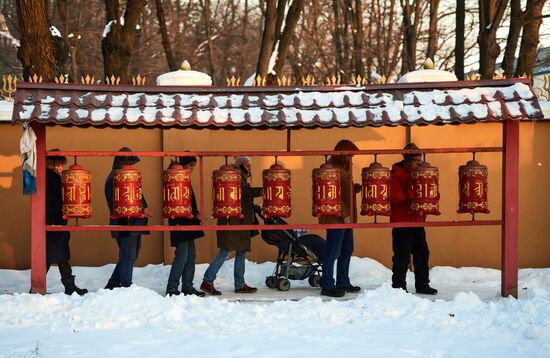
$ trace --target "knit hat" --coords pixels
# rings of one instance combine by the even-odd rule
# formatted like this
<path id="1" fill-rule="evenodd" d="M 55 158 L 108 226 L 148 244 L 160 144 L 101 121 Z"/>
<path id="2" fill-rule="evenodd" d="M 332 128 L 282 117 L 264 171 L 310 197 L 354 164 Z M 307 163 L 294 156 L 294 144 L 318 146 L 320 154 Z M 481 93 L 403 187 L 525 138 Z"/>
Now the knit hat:
<path id="1" fill-rule="evenodd" d="M 240 166 L 243 164 L 247 163 L 251 163 L 251 158 L 248 156 L 236 156 L 235 159 L 235 166 L 239 167 Z"/>

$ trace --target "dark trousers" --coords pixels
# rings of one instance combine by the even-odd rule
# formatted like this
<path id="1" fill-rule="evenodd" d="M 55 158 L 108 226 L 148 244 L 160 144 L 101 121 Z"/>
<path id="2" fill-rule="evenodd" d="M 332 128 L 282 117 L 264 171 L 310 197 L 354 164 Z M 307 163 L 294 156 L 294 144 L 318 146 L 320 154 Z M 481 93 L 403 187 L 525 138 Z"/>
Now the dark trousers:
<path id="1" fill-rule="evenodd" d="M 55 263 L 58 267 L 61 276 L 61 280 L 68 280 L 72 278 L 72 270 L 71 266 L 69 262 L 63 262 L 59 263 Z M 47 263 L 46 270 L 46 272 L 48 272 L 52 264 L 53 263 Z"/>
<path id="2" fill-rule="evenodd" d="M 190 239 L 191 240 L 180 241 L 176 247 L 174 260 L 172 264 L 168 280 L 167 288 L 167 292 L 178 291 L 180 280 L 181 278 L 182 286 L 182 290 L 190 290 L 193 286 L 193 280 L 195 272 L 195 264 L 196 252 L 194 240 Z"/>
<path id="3" fill-rule="evenodd" d="M 413 261 L 415 278 L 415 287 L 424 287 L 428 285 L 429 281 L 429 268 L 428 264 L 429 258 L 429 251 L 426 239 L 425 229 L 421 227 L 415 227 L 413 228 L 394 228 L 392 231 L 392 239 L 393 255 L 392 260 L 393 264 L 392 271 L 392 281 L 393 287 L 397 287 L 406 288 L 406 276 L 411 253 L 413 257 Z"/>
<path id="4" fill-rule="evenodd" d="M 114 286 L 128 287 L 132 285 L 133 266 L 138 256 L 141 244 L 141 236 L 128 236 L 116 238 L 119 249 L 119 254 L 118 261 L 110 279 L 108 283 Z"/>
<path id="5" fill-rule="evenodd" d="M 322 275 L 320 284 L 323 289 L 344 288 L 350 286 L 349 273 L 350 260 L 354 249 L 353 233 L 352 229 L 327 229 L 326 253 L 322 262 Z M 334 279 L 334 264 L 336 260 L 338 260 L 336 270 L 336 283 Z"/>

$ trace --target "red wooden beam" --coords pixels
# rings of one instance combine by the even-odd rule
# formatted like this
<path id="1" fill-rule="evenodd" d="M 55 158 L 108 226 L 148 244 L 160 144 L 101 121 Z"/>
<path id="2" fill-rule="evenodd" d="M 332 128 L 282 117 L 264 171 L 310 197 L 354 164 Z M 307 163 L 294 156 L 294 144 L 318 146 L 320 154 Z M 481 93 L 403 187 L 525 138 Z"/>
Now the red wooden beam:
<path id="1" fill-rule="evenodd" d="M 460 153 L 483 152 L 502 152 L 502 147 L 466 147 L 464 148 L 429 148 L 414 150 L 392 149 L 365 150 L 351 151 L 324 151 L 320 150 L 304 151 L 178 151 L 158 152 L 154 151 L 142 152 L 95 151 L 60 151 L 48 152 L 47 155 L 62 156 L 139 156 L 150 157 L 183 156 L 224 157 L 245 155 L 250 156 L 313 156 L 336 155 L 374 155 L 405 154 L 428 153 Z"/>
<path id="2" fill-rule="evenodd" d="M 503 219 L 502 234 L 501 269 L 501 296 L 509 296 L 518 297 L 518 254 L 519 210 L 519 122 L 510 120 L 506 120 L 503 125 L 503 143 L 504 149 L 503 153 L 502 206 Z"/>
<path id="3" fill-rule="evenodd" d="M 467 221 L 438 221 L 418 223 L 419 222 L 379 223 L 334 224 L 297 224 L 275 225 L 196 225 L 174 226 L 165 225 L 131 226 L 133 231 L 193 231 L 197 230 L 212 231 L 262 230 L 302 229 L 323 229 L 332 228 L 336 229 L 347 228 L 359 229 L 364 228 L 382 228 L 405 227 L 444 227 L 455 226 L 459 227 L 468 226 L 498 226 L 502 225 L 502 220 L 469 220 Z M 128 226 L 110 225 L 65 226 L 52 226 L 46 226 L 46 231 L 119 231 L 122 229 L 128 229 Z"/>
<path id="4" fill-rule="evenodd" d="M 46 151 L 46 136 L 45 125 L 34 122 L 32 127 L 37 138 L 36 145 L 37 164 L 36 167 L 36 183 L 37 193 L 31 196 L 31 259 L 31 292 L 35 293 L 46 294 L 46 289 L 46 215 L 45 211 L 46 205 L 46 181 L 45 177 L 46 173 L 45 161 Z"/>

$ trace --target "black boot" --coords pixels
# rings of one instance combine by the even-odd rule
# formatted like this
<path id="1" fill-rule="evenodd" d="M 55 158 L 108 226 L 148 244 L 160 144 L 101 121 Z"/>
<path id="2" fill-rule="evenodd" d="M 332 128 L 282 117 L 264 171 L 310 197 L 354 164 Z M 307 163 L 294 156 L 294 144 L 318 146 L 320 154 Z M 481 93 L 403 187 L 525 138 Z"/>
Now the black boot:
<path id="1" fill-rule="evenodd" d="M 76 276 L 72 275 L 67 278 L 63 279 L 62 277 L 61 281 L 65 288 L 65 294 L 70 295 L 75 292 L 79 295 L 81 296 L 89 292 L 87 291 L 89 290 L 78 288 L 75 284 L 75 277 Z"/>

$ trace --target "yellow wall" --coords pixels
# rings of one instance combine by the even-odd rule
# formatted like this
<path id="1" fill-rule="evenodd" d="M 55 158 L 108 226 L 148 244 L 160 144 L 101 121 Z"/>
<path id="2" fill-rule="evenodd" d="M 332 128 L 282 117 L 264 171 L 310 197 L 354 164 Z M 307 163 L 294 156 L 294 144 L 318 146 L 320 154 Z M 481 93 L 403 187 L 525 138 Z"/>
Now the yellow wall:
<path id="1" fill-rule="evenodd" d="M 208 150 L 232 151 L 281 150 L 286 149 L 286 131 L 237 130 L 123 129 L 109 129 L 48 127 L 47 132 L 47 147 L 68 150 L 114 150 L 126 145 L 137 151 Z M 544 142 L 550 140 L 550 122 L 526 122 L 520 124 L 520 233 L 519 262 L 522 267 L 550 267 L 550 223 L 547 219 L 546 205 L 550 200 L 550 193 L 545 188 L 550 178 L 550 152 Z M 29 212 L 28 197 L 21 196 L 21 180 L 18 146 L 21 128 L 1 123 L 0 162 L 0 268 L 29 268 Z M 430 265 L 500 267 L 500 227 L 470 227 L 465 228 L 431 228 L 427 230 L 431 254 Z M 293 150 L 330 150 L 342 138 L 353 140 L 362 149 L 400 149 L 405 143 L 406 131 L 405 127 L 391 127 L 374 128 L 293 130 L 291 144 Z M 421 147 L 501 146 L 502 124 L 478 124 L 473 125 L 412 127 L 411 139 Z M 325 160 L 321 157 L 282 157 L 278 160 L 292 170 L 293 214 L 288 221 L 292 223 L 313 223 L 317 221 L 311 216 L 311 171 Z M 426 160 L 440 168 L 441 215 L 434 220 L 470 219 L 469 215 L 456 213 L 458 196 L 457 183 L 458 166 L 471 159 L 471 154 L 432 154 Z M 116 245 L 107 232 L 73 233 L 71 243 L 73 265 L 100 265 L 116 261 Z M 391 267 L 391 229 L 364 229 L 355 231 L 355 255 L 373 258 Z M 103 193 L 103 183 L 113 160 L 109 158 L 79 158 L 79 163 L 93 172 L 93 219 L 81 220 L 82 224 L 105 224 L 108 216 Z M 161 172 L 168 164 L 170 158 L 143 158 L 138 167 L 142 170 L 144 193 L 154 213 L 153 224 L 161 224 Z M 489 167 L 489 198 L 491 214 L 475 216 L 480 219 L 499 219 L 501 211 L 501 155 L 497 153 L 478 153 L 476 159 Z M 162 262 L 171 263 L 173 255 L 167 233 L 155 233 L 145 237 L 137 265 Z M 224 163 L 224 158 L 205 158 L 205 214 L 211 213 L 211 172 Z M 197 240 L 197 262 L 208 262 L 217 252 L 214 233 L 207 233 L 207 237 Z M 250 259 L 256 261 L 275 260 L 276 249 L 264 243 L 260 237 L 254 237 Z M 274 162 L 274 158 L 256 157 L 253 161 L 253 186 L 261 186 L 261 171 Z M 372 162 L 374 156 L 355 156 L 354 161 L 354 179 L 359 182 L 361 169 Z M 401 158 L 397 155 L 378 157 L 378 161 L 388 167 Z M 199 175 L 198 166 L 192 177 L 195 190 L 199 195 Z M 361 217 L 359 222 L 371 222 L 373 218 Z"/>

